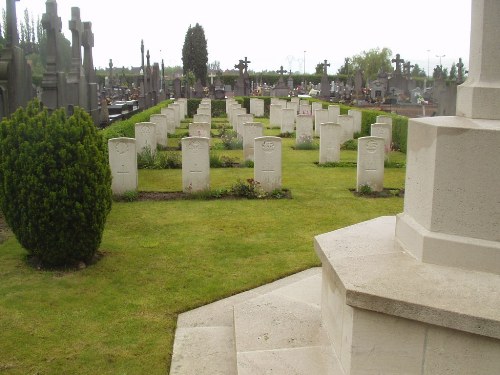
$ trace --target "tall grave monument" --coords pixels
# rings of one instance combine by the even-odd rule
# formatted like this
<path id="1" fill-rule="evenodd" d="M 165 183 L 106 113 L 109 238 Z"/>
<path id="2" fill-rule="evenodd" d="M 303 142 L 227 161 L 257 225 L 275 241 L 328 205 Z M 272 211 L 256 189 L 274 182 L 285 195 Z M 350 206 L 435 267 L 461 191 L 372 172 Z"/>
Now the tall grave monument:
<path id="1" fill-rule="evenodd" d="M 250 84 L 248 72 L 248 64 L 252 62 L 249 61 L 246 56 L 244 60 L 239 60 L 239 63 L 233 67 L 239 70 L 239 76 L 235 83 L 234 92 L 235 96 L 250 96 Z"/>
<path id="2" fill-rule="evenodd" d="M 284 80 L 284 73 L 287 73 L 287 70 L 284 70 L 282 65 L 279 70 L 275 71 L 280 74 L 280 76 L 278 81 L 276 85 L 273 89 L 272 92 L 272 96 L 275 97 L 279 97 L 288 96 L 290 90 Z"/>
<path id="3" fill-rule="evenodd" d="M 42 16 L 42 25 L 46 32 L 47 38 L 47 58 L 46 71 L 43 76 L 42 81 L 42 101 L 45 106 L 51 110 L 67 106 L 65 101 L 66 95 L 65 91 L 66 81 L 65 73 L 61 71 L 60 67 L 59 54 L 57 40 L 58 36 L 61 32 L 62 25 L 61 18 L 58 16 L 56 0 L 46 0 L 46 12 Z"/>
<path id="4" fill-rule="evenodd" d="M 500 189 L 500 107 L 497 102 L 500 92 L 500 50 L 497 45 L 500 35 L 497 21 L 500 16 L 500 1 L 472 0 L 470 67 L 468 79 L 457 88 L 457 116 L 419 118 L 409 120 L 407 166 L 404 205 L 404 212 L 396 217 L 382 217 L 315 237 L 315 248 L 322 261 L 323 275 L 322 298 L 322 321 L 337 356 L 346 374 L 353 375 L 370 373 L 393 374 L 500 374 Z"/>
<path id="5" fill-rule="evenodd" d="M 18 107 L 26 105 L 34 96 L 34 91 L 32 87 L 32 78 L 31 69 L 25 58 L 23 50 L 18 46 L 19 42 L 17 30 L 16 0 L 6 0 L 6 46 L 0 53 L 0 119 L 13 113 Z"/>
<path id="6" fill-rule="evenodd" d="M 324 99 L 329 99 L 330 97 L 330 84 L 328 80 L 327 68 L 331 65 L 326 61 L 328 60 L 324 60 L 323 67 L 323 74 L 321 80 L 321 84 L 320 97 Z"/>

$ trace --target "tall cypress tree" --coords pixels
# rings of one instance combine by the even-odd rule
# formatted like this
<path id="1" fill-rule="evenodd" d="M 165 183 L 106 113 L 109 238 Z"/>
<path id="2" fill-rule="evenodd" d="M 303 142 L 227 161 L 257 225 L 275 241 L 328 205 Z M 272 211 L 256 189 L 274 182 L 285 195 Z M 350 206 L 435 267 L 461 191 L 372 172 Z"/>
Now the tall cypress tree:
<path id="1" fill-rule="evenodd" d="M 186 34 L 182 52 L 183 68 L 183 73 L 186 74 L 190 71 L 192 71 L 197 79 L 201 80 L 202 85 L 206 86 L 208 56 L 207 47 L 207 43 L 203 27 L 197 23 L 194 27 L 189 26 Z"/>

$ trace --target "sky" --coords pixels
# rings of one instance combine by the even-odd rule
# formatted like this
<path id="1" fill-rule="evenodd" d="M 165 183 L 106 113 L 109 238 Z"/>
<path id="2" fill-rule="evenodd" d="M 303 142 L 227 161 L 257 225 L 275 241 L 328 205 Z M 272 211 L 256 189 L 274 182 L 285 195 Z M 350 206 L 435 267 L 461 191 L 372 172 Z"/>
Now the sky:
<path id="1" fill-rule="evenodd" d="M 71 33 L 68 28 L 72 7 L 79 7 L 82 21 L 91 21 L 94 34 L 93 58 L 95 67 L 108 67 L 111 58 L 115 67 L 141 66 L 140 44 L 142 39 L 151 56 L 151 63 L 164 61 L 165 66 L 182 65 L 182 49 L 186 31 L 197 23 L 203 27 L 207 41 L 208 62 L 219 61 L 222 70 L 233 69 L 240 59 L 250 59 L 249 69 L 254 71 L 286 69 L 296 72 L 314 73 L 316 65 L 326 59 L 330 65 L 327 72 L 335 74 L 347 58 L 377 48 L 389 48 L 395 56 L 398 52 L 402 59 L 418 65 L 427 72 L 441 63 L 448 68 L 460 58 L 468 68 L 470 37 L 470 16 L 471 0 L 423 0 L 413 1 L 387 0 L 345 0 L 287 1 L 254 0 L 239 3 L 227 0 L 217 1 L 196 0 L 180 1 L 156 0 L 125 1 L 121 0 L 57 0 L 58 13 L 62 20 L 62 32 L 71 41 Z M 18 22 L 22 20 L 25 8 L 36 19 L 45 12 L 45 0 L 16 0 Z"/>

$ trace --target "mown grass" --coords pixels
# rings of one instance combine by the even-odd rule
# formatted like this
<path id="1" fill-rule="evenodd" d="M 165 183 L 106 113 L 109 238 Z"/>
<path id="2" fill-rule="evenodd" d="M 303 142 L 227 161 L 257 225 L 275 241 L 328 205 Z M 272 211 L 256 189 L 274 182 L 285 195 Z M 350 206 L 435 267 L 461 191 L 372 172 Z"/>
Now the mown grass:
<path id="1" fill-rule="evenodd" d="M 199 200 L 115 202 L 107 222 L 101 247 L 103 257 L 98 263 L 79 271 L 42 271 L 34 269 L 26 263 L 26 254 L 14 238 L 7 239 L 0 248 L 0 374 L 166 374 L 169 369 L 177 315 L 182 312 L 240 292 L 319 264 L 313 248 L 313 236 L 383 215 L 393 215 L 403 210 L 402 198 L 370 198 L 356 197 L 348 190 L 356 185 L 356 169 L 351 167 L 337 168 L 318 168 L 319 150 L 293 150 L 294 139 L 283 139 L 283 186 L 291 190 L 293 198 L 280 200 Z M 178 191 L 182 189 L 181 170 L 139 170 L 139 189 L 146 191 Z M 220 168 L 211 170 L 211 188 L 228 188 L 238 180 L 253 177 L 253 168 Z M 384 183 L 388 187 L 403 187 L 405 168 L 386 169 Z M 356 161 L 356 151 L 341 151 L 342 161 Z M 216 150 L 223 154 L 242 159 L 242 150 Z M 404 154 L 392 153 L 391 160 L 404 161 Z M 266 135 L 278 135 L 279 129 L 266 129 Z M 176 139 L 171 139 L 169 146 L 175 146 Z"/>

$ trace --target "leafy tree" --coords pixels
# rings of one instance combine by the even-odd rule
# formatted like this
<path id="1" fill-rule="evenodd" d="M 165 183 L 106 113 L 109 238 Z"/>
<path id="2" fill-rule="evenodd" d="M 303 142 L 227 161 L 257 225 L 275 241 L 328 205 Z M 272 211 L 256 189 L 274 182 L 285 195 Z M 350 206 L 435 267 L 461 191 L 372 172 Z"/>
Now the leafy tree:
<path id="1" fill-rule="evenodd" d="M 345 58 L 344 60 L 344 64 L 339 68 L 337 74 L 341 75 L 345 75 L 348 76 L 348 75 L 353 73 L 354 71 L 354 67 L 352 63 L 352 59 L 348 58 Z"/>
<path id="2" fill-rule="evenodd" d="M 324 64 L 322 63 L 318 63 L 315 68 L 315 74 L 321 75 L 323 74 L 323 70 Z"/>
<path id="3" fill-rule="evenodd" d="M 190 25 L 186 33 L 185 39 L 182 52 L 183 68 L 183 73 L 185 74 L 191 70 L 194 74 L 196 79 L 200 79 L 203 86 L 207 86 L 206 85 L 208 54 L 207 49 L 207 43 L 203 27 L 197 23 L 194 27 Z"/>
<path id="4" fill-rule="evenodd" d="M 436 79 L 442 78 L 443 79 L 447 79 L 448 75 L 448 69 L 443 67 L 442 65 L 436 65 L 433 72 L 433 78 Z"/>
<path id="5" fill-rule="evenodd" d="M 457 68 L 455 63 L 453 63 L 450 69 L 448 77 L 449 79 L 453 80 L 457 78 Z"/>
<path id="6" fill-rule="evenodd" d="M 416 63 L 411 71 L 411 76 L 414 77 L 426 77 L 426 73 L 424 69 L 420 68 L 421 67 L 417 64 Z"/>
<path id="7" fill-rule="evenodd" d="M 93 123 L 91 118 L 83 109 L 76 107 L 73 115 L 68 118 L 64 109 L 58 109 L 51 114 L 35 99 L 27 105 L 26 109 L 20 108 L 9 118 L 4 118 L 0 125 L 0 206 L 7 222 L 21 245 L 44 266 L 73 266 L 81 262 L 89 263 L 100 245 L 107 215 L 111 208 L 111 176 L 105 142 Z"/>
<path id="8" fill-rule="evenodd" d="M 379 48 L 375 48 L 368 51 L 364 51 L 360 54 L 352 57 L 353 69 L 359 69 L 364 72 L 365 79 L 371 80 L 375 79 L 378 73 L 381 69 L 387 72 L 391 70 L 391 61 L 392 51 L 387 48 L 383 48 L 381 51 Z"/>

